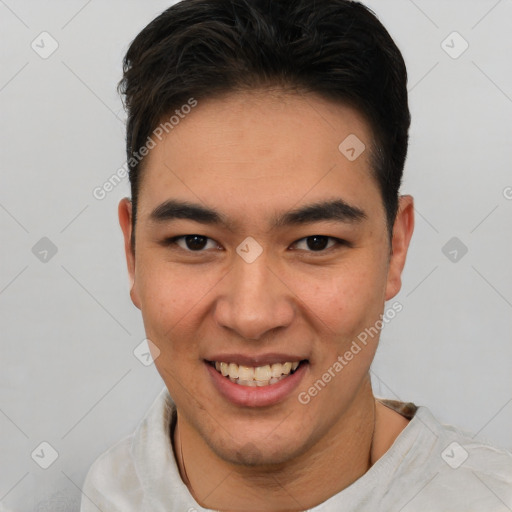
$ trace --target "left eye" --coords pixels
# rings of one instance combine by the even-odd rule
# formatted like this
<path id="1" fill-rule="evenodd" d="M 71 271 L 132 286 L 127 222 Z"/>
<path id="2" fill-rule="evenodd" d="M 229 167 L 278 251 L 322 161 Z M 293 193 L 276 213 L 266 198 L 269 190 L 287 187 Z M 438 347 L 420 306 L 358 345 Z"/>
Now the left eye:
<path id="1" fill-rule="evenodd" d="M 308 252 L 321 252 L 334 246 L 334 245 L 343 243 L 343 241 L 339 239 L 332 237 L 320 235 L 311 235 L 313 236 L 306 237 L 297 241 L 293 245 L 305 244 L 307 248 Z M 328 245 L 330 240 L 332 245 Z"/>

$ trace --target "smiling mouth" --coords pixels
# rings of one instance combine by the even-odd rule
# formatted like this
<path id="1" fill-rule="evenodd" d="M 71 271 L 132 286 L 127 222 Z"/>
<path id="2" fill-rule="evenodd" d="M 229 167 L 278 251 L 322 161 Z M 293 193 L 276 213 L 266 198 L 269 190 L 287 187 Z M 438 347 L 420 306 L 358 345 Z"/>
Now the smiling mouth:
<path id="1" fill-rule="evenodd" d="M 240 365 L 232 363 L 213 361 L 207 361 L 207 363 L 216 369 L 220 374 L 234 383 L 242 386 L 253 387 L 257 387 L 270 386 L 277 383 L 293 374 L 300 366 L 307 363 L 307 359 L 301 361 L 278 363 L 255 367 Z"/>

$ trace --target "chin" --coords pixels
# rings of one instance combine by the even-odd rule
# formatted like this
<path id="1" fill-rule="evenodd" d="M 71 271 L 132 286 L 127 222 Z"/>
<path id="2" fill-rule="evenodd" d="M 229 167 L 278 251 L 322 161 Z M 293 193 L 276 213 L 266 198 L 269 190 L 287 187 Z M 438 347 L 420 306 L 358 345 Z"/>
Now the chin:
<path id="1" fill-rule="evenodd" d="M 286 463 L 293 459 L 305 451 L 306 447 L 302 445 L 299 440 L 293 441 L 288 437 L 285 443 L 283 439 L 268 439 L 263 436 L 258 440 L 241 440 L 237 442 L 232 438 L 226 439 L 222 446 L 210 446 L 213 452 L 220 458 L 229 463 L 242 466 L 253 467 L 278 466 Z"/>

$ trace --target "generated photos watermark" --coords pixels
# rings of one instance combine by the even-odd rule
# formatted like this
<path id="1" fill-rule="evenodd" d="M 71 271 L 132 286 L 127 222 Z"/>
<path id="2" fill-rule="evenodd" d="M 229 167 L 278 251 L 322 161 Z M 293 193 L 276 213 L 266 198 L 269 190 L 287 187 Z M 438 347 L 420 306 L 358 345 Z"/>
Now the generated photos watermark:
<path id="1" fill-rule="evenodd" d="M 161 123 L 153 130 L 152 135 L 148 137 L 144 145 L 137 151 L 133 153 L 130 159 L 119 168 L 100 186 L 96 186 L 92 192 L 94 198 L 101 201 L 121 183 L 129 175 L 129 168 L 133 168 L 139 164 L 142 160 L 156 145 L 155 139 L 162 141 L 164 134 L 170 133 L 192 110 L 192 109 L 198 105 L 198 101 L 192 97 L 169 117 L 166 121 Z"/>
<path id="2" fill-rule="evenodd" d="M 345 351 L 343 355 L 339 355 L 337 359 L 322 375 L 315 383 L 306 390 L 299 393 L 297 398 L 300 404 L 306 405 L 324 389 L 327 385 L 330 382 L 357 356 L 367 344 L 369 340 L 378 335 L 383 327 L 395 318 L 403 309 L 403 305 L 399 302 L 395 301 L 374 324 L 370 327 L 364 329 L 351 344 L 349 349 Z"/>

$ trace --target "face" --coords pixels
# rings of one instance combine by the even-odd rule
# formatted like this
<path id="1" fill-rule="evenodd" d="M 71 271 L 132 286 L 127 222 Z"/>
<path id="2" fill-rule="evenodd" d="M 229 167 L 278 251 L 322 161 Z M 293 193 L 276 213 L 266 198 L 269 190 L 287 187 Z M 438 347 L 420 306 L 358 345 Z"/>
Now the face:
<path id="1" fill-rule="evenodd" d="M 342 420 L 368 375 L 379 337 L 370 338 L 349 361 L 344 355 L 361 332 L 379 322 L 385 303 L 400 290 L 400 277 L 412 228 L 412 202 L 403 197 L 392 242 L 388 239 L 383 201 L 369 164 L 370 129 L 361 116 L 351 108 L 316 97 L 252 92 L 199 102 L 198 106 L 153 148 L 146 159 L 137 212 L 135 256 L 130 249 L 130 202 L 122 200 L 119 210 L 132 282 L 131 298 L 141 311 L 147 336 L 154 344 L 155 364 L 177 405 L 180 421 L 203 440 L 213 453 L 227 461 L 246 464 L 280 463 L 301 455 Z M 354 161 L 350 148 L 344 154 L 338 147 L 352 133 L 367 147 Z M 334 364 L 343 357 L 342 371 Z"/>

